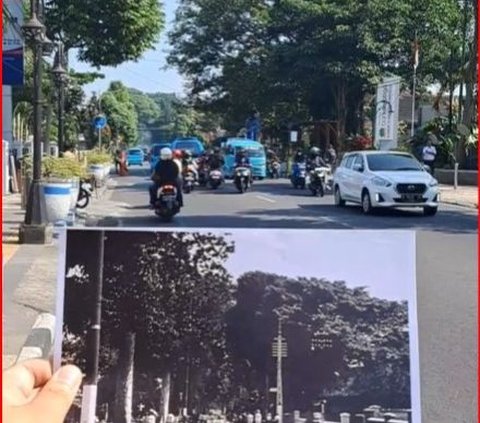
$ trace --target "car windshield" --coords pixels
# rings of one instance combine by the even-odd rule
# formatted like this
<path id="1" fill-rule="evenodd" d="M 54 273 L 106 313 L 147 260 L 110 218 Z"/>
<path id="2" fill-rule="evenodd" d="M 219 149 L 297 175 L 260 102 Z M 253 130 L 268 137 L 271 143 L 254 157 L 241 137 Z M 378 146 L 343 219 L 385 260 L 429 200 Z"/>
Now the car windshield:
<path id="1" fill-rule="evenodd" d="M 263 148 L 255 147 L 246 147 L 244 149 L 246 153 L 249 158 L 255 158 L 264 157 L 265 155 L 264 149 Z M 241 147 L 236 147 L 235 150 L 235 154 L 237 153 L 240 148 Z"/>
<path id="2" fill-rule="evenodd" d="M 197 142 L 193 141 L 179 141 L 175 143 L 175 149 L 183 150 L 187 150 L 191 152 L 195 155 L 199 155 L 201 152 L 201 148 L 200 146 Z"/>
<path id="3" fill-rule="evenodd" d="M 376 154 L 372 155 L 368 155 L 367 160 L 370 171 L 421 171 L 422 168 L 419 162 L 411 156 L 400 154 Z"/>

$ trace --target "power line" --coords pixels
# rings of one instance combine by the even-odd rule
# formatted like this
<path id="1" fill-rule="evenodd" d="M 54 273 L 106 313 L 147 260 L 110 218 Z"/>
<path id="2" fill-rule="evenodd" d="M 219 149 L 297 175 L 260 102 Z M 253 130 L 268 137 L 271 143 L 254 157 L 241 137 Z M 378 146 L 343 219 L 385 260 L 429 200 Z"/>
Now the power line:
<path id="1" fill-rule="evenodd" d="M 132 70 L 128 68 L 125 68 L 125 70 L 137 76 L 139 76 L 145 79 L 162 87 L 166 89 L 170 90 L 173 88 L 170 86 L 167 87 L 167 86 L 157 80 L 154 80 L 149 77 L 146 76 L 141 73 Z M 175 93 L 174 90 L 173 93 Z"/>

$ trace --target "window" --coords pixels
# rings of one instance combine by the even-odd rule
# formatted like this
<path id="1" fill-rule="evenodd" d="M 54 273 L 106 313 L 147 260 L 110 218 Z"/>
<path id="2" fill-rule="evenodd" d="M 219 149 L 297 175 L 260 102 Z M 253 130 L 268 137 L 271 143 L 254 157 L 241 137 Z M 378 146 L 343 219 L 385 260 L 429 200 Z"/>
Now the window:
<path id="1" fill-rule="evenodd" d="M 349 155 L 345 160 L 345 162 L 344 167 L 350 169 L 351 169 L 354 161 L 356 157 L 356 155 Z"/>
<path id="2" fill-rule="evenodd" d="M 356 169 L 363 168 L 364 166 L 364 161 L 362 155 L 357 155 L 354 160 L 352 168 Z"/>
<path id="3" fill-rule="evenodd" d="M 374 154 L 367 156 L 367 160 L 370 171 L 421 171 L 422 167 L 418 161 L 411 156 L 403 154 L 392 154 L 387 153 L 383 154 Z"/>

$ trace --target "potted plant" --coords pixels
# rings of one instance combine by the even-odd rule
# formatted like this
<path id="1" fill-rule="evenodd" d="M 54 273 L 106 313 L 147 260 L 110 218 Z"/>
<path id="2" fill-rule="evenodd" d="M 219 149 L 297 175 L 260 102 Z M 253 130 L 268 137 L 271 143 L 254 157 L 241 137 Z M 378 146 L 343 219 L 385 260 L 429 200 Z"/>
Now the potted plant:
<path id="1" fill-rule="evenodd" d="M 79 191 L 80 179 L 85 176 L 85 172 L 82 166 L 77 160 L 68 158 L 46 157 L 43 161 L 43 167 L 42 171 L 45 182 L 43 189 L 47 215 L 47 220 L 51 223 L 66 219 L 70 211 L 75 209 Z"/>
<path id="2" fill-rule="evenodd" d="M 111 155 L 105 152 L 97 150 L 93 150 L 86 153 L 88 169 L 94 176 L 97 181 L 103 181 L 109 174 L 111 169 L 112 159 Z"/>

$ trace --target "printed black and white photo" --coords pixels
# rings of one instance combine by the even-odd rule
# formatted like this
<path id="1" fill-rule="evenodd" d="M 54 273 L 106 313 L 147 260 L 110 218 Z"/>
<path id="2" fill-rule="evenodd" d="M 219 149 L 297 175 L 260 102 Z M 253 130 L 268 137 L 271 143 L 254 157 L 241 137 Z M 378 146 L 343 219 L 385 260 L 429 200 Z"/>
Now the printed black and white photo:
<path id="1" fill-rule="evenodd" d="M 76 423 L 94 417 L 98 422 L 227 423 L 366 423 L 392 420 L 397 423 L 421 423 L 415 275 L 415 236 L 408 232 L 391 232 L 388 237 L 374 231 L 218 230 L 203 229 L 190 231 L 68 230 L 66 236 L 63 302 L 63 337 L 60 355 L 63 362 L 76 362 L 86 374 L 83 389 L 69 415 L 67 422 Z"/>

